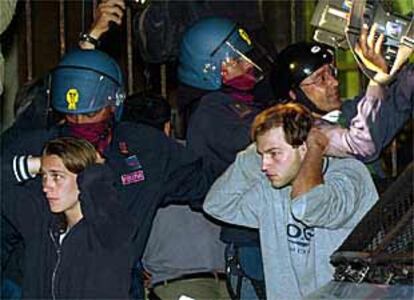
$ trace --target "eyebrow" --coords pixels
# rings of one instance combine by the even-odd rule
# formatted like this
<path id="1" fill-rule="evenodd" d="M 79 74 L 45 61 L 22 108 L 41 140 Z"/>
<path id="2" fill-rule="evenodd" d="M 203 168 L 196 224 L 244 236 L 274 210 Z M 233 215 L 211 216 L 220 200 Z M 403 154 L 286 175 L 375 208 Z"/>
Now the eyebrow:
<path id="1" fill-rule="evenodd" d="M 267 153 L 271 152 L 275 150 L 282 150 L 282 148 L 278 147 L 272 147 L 270 148 L 265 150 L 261 152 L 260 151 L 257 147 L 257 153 L 260 154 Z"/>
<path id="2" fill-rule="evenodd" d="M 67 173 L 61 170 L 52 169 L 50 170 L 46 170 L 46 173 L 45 170 L 46 169 L 41 168 L 40 171 L 41 174 L 47 173 L 60 174 L 65 174 Z"/>

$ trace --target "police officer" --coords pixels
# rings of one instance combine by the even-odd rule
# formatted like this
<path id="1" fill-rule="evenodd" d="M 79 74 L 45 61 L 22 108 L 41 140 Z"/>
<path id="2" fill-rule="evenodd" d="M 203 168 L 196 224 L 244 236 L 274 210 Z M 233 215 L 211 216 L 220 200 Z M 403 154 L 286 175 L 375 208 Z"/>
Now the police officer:
<path id="1" fill-rule="evenodd" d="M 190 117 L 187 132 L 187 144 L 189 148 L 212 161 L 217 169 L 223 171 L 233 162 L 238 151 L 242 150 L 250 143 L 249 132 L 250 126 L 254 118 L 260 111 L 262 107 L 256 103 L 252 91 L 255 86 L 264 76 L 262 68 L 249 56 L 253 50 L 254 44 L 247 32 L 237 24 L 229 19 L 217 17 L 210 17 L 198 21 L 186 31 L 181 41 L 178 71 L 178 79 L 183 84 L 205 92 Z M 227 244 L 226 251 L 226 268 L 229 291 L 233 299 L 256 299 L 265 297 L 264 292 L 263 270 L 258 235 L 257 231 L 231 226 L 223 226 L 220 239 Z"/>
<path id="2" fill-rule="evenodd" d="M 14 174 L 13 178 L 2 176 L 3 183 L 2 197 L 13 197 L 13 193 L 18 193 L 18 186 L 11 186 L 9 180 L 23 182 L 35 176 L 39 168 L 39 160 L 35 157 L 40 155 L 42 146 L 46 140 L 60 136 L 69 136 L 82 137 L 93 144 L 117 176 L 117 188 L 122 202 L 134 218 L 135 234 L 132 248 L 137 264 L 142 255 L 156 209 L 159 205 L 177 201 L 201 199 L 207 191 L 212 180 L 203 170 L 203 161 L 157 130 L 145 125 L 119 121 L 122 112 L 124 95 L 122 74 L 118 64 L 108 55 L 98 50 L 86 50 L 76 49 L 64 55 L 51 76 L 51 101 L 53 109 L 63 114 L 63 122 L 49 129 L 31 130 L 13 130 L 5 133 L 2 138 L 3 151 L 2 158 L 3 163 L 9 162 Z"/>

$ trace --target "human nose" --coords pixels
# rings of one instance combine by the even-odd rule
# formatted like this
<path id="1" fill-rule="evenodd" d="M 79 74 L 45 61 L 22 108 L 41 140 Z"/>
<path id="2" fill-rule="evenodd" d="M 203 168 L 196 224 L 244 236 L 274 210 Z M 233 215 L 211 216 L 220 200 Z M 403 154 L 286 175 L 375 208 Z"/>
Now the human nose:
<path id="1" fill-rule="evenodd" d="M 87 117 L 81 114 L 74 114 L 72 115 L 66 115 L 66 120 L 72 123 L 79 124 L 85 123 L 86 118 Z"/>
<path id="2" fill-rule="evenodd" d="M 46 193 L 50 192 L 53 188 L 53 181 L 48 176 L 45 176 L 42 178 L 42 182 L 43 192 Z"/>
<path id="3" fill-rule="evenodd" d="M 269 158 L 265 155 L 262 156 L 261 168 L 262 172 L 266 172 L 268 168 L 269 162 Z"/>

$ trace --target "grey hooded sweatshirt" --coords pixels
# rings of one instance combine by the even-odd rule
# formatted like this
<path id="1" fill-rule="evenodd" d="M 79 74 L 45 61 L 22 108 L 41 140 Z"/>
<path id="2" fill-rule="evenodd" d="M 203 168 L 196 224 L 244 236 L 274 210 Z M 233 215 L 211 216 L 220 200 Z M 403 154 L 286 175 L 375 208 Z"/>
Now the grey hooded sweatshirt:
<path id="1" fill-rule="evenodd" d="M 329 261 L 329 257 L 342 243 L 378 199 L 378 194 L 368 171 L 362 163 L 354 159 L 342 159 L 326 158 L 324 164 L 324 183 L 315 187 L 308 192 L 292 200 L 290 196 L 291 186 L 278 189 L 272 187 L 265 175 L 260 170 L 260 160 L 254 144 L 238 154 L 237 159 L 212 186 L 204 204 L 204 210 L 213 217 L 225 222 L 259 229 L 265 276 L 267 299 L 300 299 L 331 280 L 334 270 Z"/>

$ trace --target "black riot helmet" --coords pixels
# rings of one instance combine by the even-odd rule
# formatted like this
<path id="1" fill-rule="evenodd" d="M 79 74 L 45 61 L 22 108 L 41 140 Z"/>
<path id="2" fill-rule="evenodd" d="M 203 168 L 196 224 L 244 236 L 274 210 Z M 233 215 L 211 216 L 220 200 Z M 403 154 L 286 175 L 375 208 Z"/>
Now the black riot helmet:
<path id="1" fill-rule="evenodd" d="M 313 42 L 300 42 L 290 45 L 283 50 L 282 50 L 278 57 L 276 66 L 271 70 L 270 80 L 276 99 L 281 101 L 290 99 L 289 92 L 291 90 L 295 91 L 299 97 L 298 101 L 303 103 L 306 106 L 313 111 L 319 111 L 316 107 L 304 94 L 299 87 L 301 82 L 325 64 L 331 64 L 333 61 L 333 53 L 324 45 Z"/>

